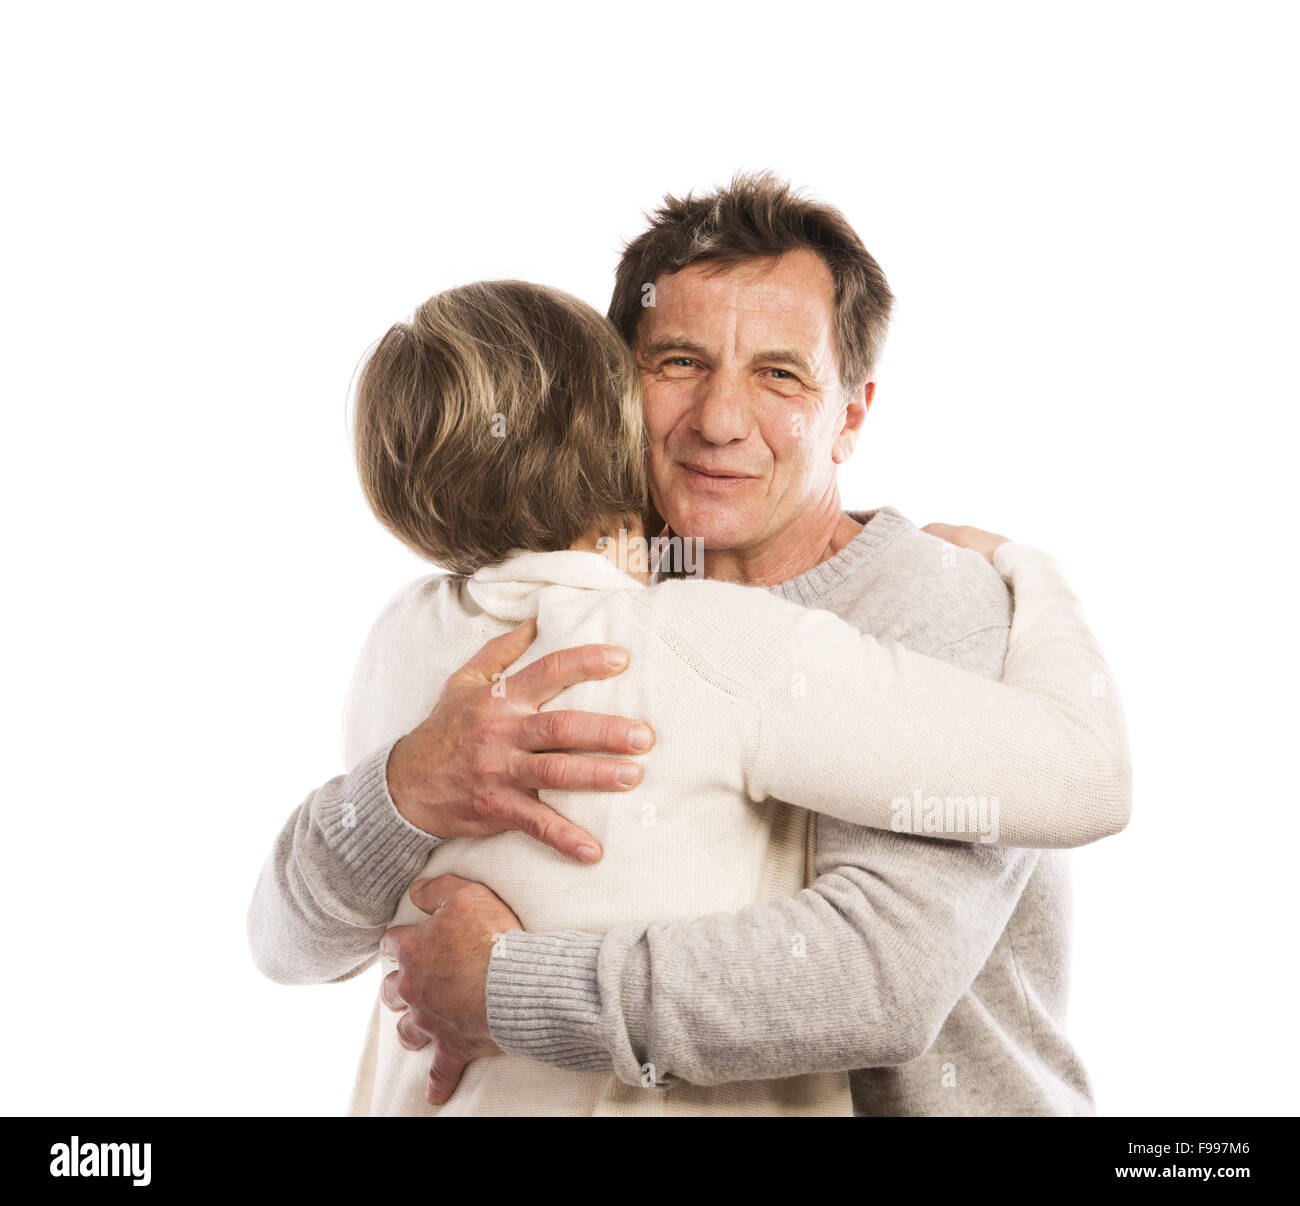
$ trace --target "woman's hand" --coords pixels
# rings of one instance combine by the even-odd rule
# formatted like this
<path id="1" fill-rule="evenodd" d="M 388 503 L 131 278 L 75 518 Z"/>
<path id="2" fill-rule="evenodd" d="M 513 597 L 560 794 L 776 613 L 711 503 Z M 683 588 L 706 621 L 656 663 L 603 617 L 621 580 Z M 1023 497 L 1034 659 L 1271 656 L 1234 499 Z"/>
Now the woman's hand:
<path id="1" fill-rule="evenodd" d="M 933 523 L 925 526 L 922 530 L 955 545 L 972 550 L 982 555 L 992 564 L 996 549 L 1002 544 L 1008 541 L 1007 537 L 970 526 L 955 526 L 939 523 Z"/>

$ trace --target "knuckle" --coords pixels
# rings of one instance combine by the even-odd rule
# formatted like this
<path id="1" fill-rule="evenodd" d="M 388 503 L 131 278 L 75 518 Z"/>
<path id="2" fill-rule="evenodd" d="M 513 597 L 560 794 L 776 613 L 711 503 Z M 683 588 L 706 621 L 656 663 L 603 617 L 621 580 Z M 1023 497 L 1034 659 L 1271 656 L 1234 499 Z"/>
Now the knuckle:
<path id="1" fill-rule="evenodd" d="M 481 818 L 492 821 L 497 821 L 503 818 L 506 812 L 506 802 L 505 797 L 495 790 L 489 789 L 482 792 L 476 799 L 475 804 L 477 813 Z"/>
<path id="2" fill-rule="evenodd" d="M 448 876 L 446 881 L 439 884 L 436 890 L 436 898 L 442 908 L 454 906 L 461 895 L 465 892 L 468 881 L 464 881 Z"/>
<path id="3" fill-rule="evenodd" d="M 413 929 L 400 939 L 397 945 L 396 954 L 397 963 L 404 967 L 414 962 L 419 941 Z"/>
<path id="4" fill-rule="evenodd" d="M 552 744 L 560 748 L 572 748 L 578 743 L 577 722 L 572 713 L 563 712 L 548 713 L 547 734 Z"/>
<path id="5" fill-rule="evenodd" d="M 538 756 L 537 771 L 538 777 L 546 787 L 555 788 L 561 786 L 564 781 L 564 774 L 567 764 L 567 759 L 563 754 L 555 753 L 545 753 Z"/>
<path id="6" fill-rule="evenodd" d="M 442 1081 L 452 1077 L 459 1071 L 461 1064 L 458 1052 L 452 1049 L 451 1044 L 444 1044 L 440 1049 L 431 1069 L 431 1075 Z"/>
<path id="7" fill-rule="evenodd" d="M 475 779 L 489 780 L 494 779 L 501 773 L 502 765 L 499 750 L 496 744 L 489 741 L 481 740 L 475 742 L 467 753 L 467 762 L 470 773 Z"/>
<path id="8" fill-rule="evenodd" d="M 559 823 L 554 816 L 548 814 L 532 818 L 530 825 L 531 836 L 549 846 L 558 835 Z"/>

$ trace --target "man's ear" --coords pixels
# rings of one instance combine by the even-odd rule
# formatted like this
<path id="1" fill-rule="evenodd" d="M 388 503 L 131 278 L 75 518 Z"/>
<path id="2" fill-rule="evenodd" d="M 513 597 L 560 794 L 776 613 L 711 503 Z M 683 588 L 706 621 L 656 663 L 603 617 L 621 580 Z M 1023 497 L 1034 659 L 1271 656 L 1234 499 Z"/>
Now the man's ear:
<path id="1" fill-rule="evenodd" d="M 845 406 L 841 427 L 832 446 L 832 459 L 835 464 L 843 464 L 850 458 L 854 450 L 858 436 L 864 424 L 867 413 L 874 397 L 875 381 L 868 381 L 856 391 L 846 395 Z"/>

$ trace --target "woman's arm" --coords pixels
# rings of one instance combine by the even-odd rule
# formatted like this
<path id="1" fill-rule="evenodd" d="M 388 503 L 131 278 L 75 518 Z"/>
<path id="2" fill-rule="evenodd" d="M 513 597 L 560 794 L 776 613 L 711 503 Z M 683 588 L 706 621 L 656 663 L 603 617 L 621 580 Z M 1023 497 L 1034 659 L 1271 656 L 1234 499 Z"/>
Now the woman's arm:
<path id="1" fill-rule="evenodd" d="M 796 625 L 787 655 L 758 693 L 762 737 L 749 785 L 754 800 L 772 797 L 860 825 L 954 840 L 1030 848 L 1074 847 L 1123 830 L 1131 809 L 1131 768 L 1123 711 L 1106 662 L 1058 565 L 1041 551 L 972 529 L 950 530 L 966 535 L 959 542 L 986 554 L 1015 592 L 1015 609 L 1002 682 L 993 682 L 898 645 L 878 642 L 826 612 L 807 612 Z"/>

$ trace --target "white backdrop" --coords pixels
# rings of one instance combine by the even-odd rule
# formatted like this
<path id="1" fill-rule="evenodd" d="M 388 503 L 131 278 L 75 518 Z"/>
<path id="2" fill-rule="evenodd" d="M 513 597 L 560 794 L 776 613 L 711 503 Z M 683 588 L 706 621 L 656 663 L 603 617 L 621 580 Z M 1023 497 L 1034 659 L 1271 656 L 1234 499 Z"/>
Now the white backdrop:
<path id="1" fill-rule="evenodd" d="M 1075 854 L 1076 932 L 1071 1035 L 1089 1067 L 1103 1114 L 1295 1112 L 1296 712 L 1294 480 L 1296 280 L 1295 33 L 1282 4 L 801 4 L 515 5 L 271 4 L 10 6 L 0 44 L 3 140 L 4 519 L 4 1060 L 0 1112 L 340 1113 L 376 980 L 296 990 L 261 981 L 245 949 L 244 910 L 274 832 L 310 788 L 342 770 L 338 721 L 351 663 L 380 604 L 425 568 L 368 516 L 351 467 L 345 408 L 352 373 L 369 343 L 433 291 L 475 278 L 520 277 L 567 288 L 604 310 L 620 245 L 664 192 L 707 188 L 742 168 L 773 168 L 843 209 L 886 270 L 900 303 L 863 442 L 842 483 L 847 506 L 895 505 L 916 521 L 973 522 L 1049 548 L 1066 564 L 1108 652 L 1129 711 L 1137 777 L 1134 822 L 1125 834 Z"/>

